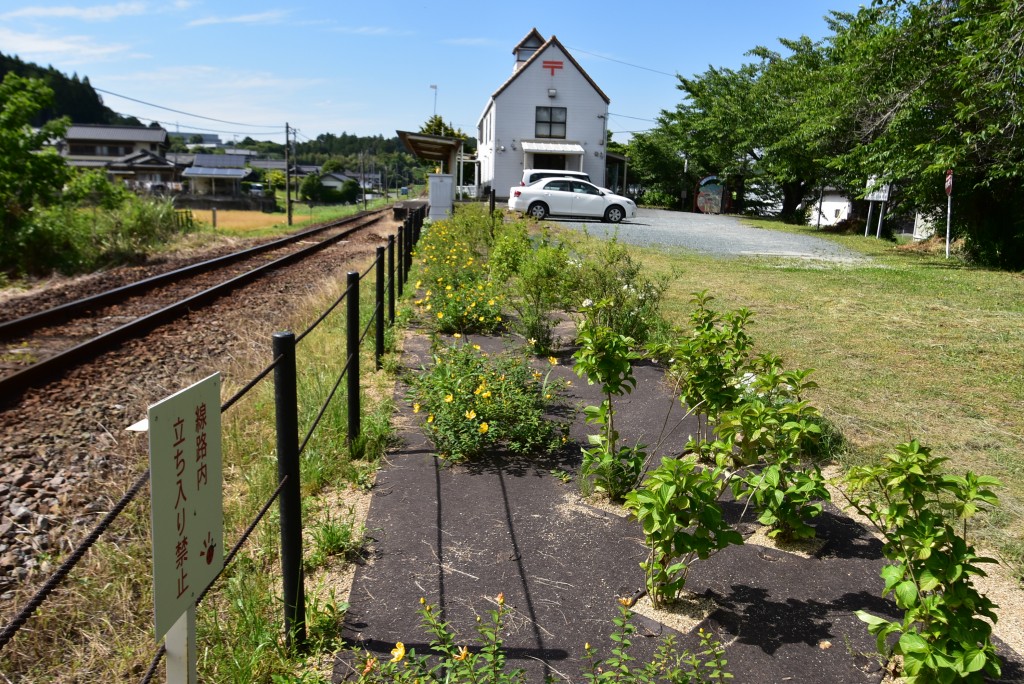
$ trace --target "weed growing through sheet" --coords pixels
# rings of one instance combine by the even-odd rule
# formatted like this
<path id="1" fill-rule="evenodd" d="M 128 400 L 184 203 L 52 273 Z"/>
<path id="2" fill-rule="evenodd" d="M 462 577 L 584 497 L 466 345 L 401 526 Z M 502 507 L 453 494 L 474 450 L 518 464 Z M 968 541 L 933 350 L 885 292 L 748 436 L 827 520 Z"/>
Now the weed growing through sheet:
<path id="1" fill-rule="evenodd" d="M 494 600 L 496 607 L 477 619 L 473 641 L 461 641 L 451 625 L 442 618 L 437 607 L 421 599 L 419 612 L 422 629 L 431 636 L 429 653 L 418 653 L 399 641 L 392 650 L 390 658 L 354 651 L 357 681 L 366 684 L 405 682 L 460 684 L 483 682 L 513 684 L 527 681 L 523 669 L 508 668 L 505 652 L 503 632 L 513 610 L 506 605 L 503 593 Z M 588 642 L 583 648 L 589 671 L 583 675 L 585 681 L 593 683 L 652 684 L 659 682 L 700 683 L 725 681 L 733 677 L 728 671 L 724 648 L 711 634 L 702 630 L 700 634 L 701 650 L 695 653 L 680 649 L 674 637 L 665 637 L 651 661 L 642 664 L 629 653 L 636 628 L 631 622 L 632 613 L 620 606 L 620 613 L 615 619 L 611 639 L 615 644 L 610 655 L 603 658 Z"/>

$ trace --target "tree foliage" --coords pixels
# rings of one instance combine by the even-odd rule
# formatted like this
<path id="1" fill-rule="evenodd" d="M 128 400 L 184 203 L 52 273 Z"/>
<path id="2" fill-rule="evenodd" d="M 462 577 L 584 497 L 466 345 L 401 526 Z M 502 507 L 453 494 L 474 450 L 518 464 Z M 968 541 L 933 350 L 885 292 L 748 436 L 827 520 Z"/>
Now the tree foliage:
<path id="1" fill-rule="evenodd" d="M 51 120 L 38 129 L 32 128 L 32 121 L 37 114 L 52 103 L 52 91 L 40 80 L 22 78 L 9 72 L 0 85 L 0 215 L 0 268 L 8 269 L 17 250 L 19 235 L 30 219 L 30 214 L 35 208 L 48 205 L 55 200 L 67 177 L 67 167 L 54 148 L 45 148 L 47 142 L 63 137 L 68 123 L 66 119 Z"/>
<path id="2" fill-rule="evenodd" d="M 893 187 L 889 210 L 909 215 L 916 211 L 931 212 L 944 205 L 943 177 L 947 169 L 955 170 L 954 228 L 978 260 L 1011 268 L 1024 268 L 1024 147 L 1017 138 L 1024 116 L 1024 5 L 1018 0 L 878 0 L 854 14 L 832 13 L 826 18 L 831 32 L 823 41 L 780 39 L 781 51 L 756 46 L 748 54 L 754 59 L 737 69 L 711 67 L 702 74 L 678 80 L 685 97 L 675 110 L 663 112 L 654 131 L 636 136 L 630 145 L 632 169 L 645 186 L 667 191 L 682 178 L 675 157 L 684 152 L 691 173 L 721 175 L 742 198 L 746 186 L 757 183 L 761 197 L 780 196 L 782 216 L 800 221 L 798 209 L 822 185 L 842 188 L 852 196 L 863 196 L 867 177 L 876 176 Z"/>

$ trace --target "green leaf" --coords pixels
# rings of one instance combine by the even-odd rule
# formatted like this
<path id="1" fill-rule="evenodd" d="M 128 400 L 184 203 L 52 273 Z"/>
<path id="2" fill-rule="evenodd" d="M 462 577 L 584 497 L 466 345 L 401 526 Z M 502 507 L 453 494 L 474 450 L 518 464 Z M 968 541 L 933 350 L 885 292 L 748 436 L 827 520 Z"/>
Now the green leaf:
<path id="1" fill-rule="evenodd" d="M 915 632 L 907 632 L 900 637 L 899 644 L 900 653 L 928 653 L 930 649 L 928 643 L 920 635 Z"/>

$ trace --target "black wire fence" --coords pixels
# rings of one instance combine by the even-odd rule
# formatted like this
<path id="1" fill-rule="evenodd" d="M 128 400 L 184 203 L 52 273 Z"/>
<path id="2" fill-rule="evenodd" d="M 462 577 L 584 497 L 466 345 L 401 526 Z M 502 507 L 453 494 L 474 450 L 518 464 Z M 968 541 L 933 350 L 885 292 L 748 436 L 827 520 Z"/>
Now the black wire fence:
<path id="1" fill-rule="evenodd" d="M 387 245 L 377 247 L 375 260 L 364 273 L 348 272 L 345 292 L 302 333 L 280 332 L 273 335 L 273 360 L 233 396 L 223 402 L 220 408 L 222 414 L 273 372 L 274 378 L 275 416 L 278 470 L 278 486 L 225 557 L 222 570 L 197 599 L 197 605 L 216 584 L 276 500 L 280 510 L 282 583 L 284 603 L 283 632 L 290 646 L 302 648 L 306 642 L 300 479 L 300 457 L 344 380 L 346 381 L 348 446 L 351 451 L 358 442 L 361 433 L 359 356 L 361 347 L 372 326 L 374 330 L 374 365 L 379 371 L 385 350 L 385 325 L 395 323 L 395 299 L 402 295 L 412 263 L 413 246 L 418 242 L 425 214 L 425 206 L 410 211 L 395 235 L 388 237 Z M 346 305 L 346 361 L 334 385 L 317 414 L 303 440 L 299 442 L 296 357 L 297 345 L 344 301 Z M 0 632 L 0 652 L 9 644 L 51 594 L 62 584 L 75 567 L 149 481 L 151 472 L 147 469 Z M 375 305 L 369 323 L 360 331 L 359 283 L 375 272 Z M 145 684 L 152 680 L 167 650 L 162 644 L 156 651 L 149 667 L 140 681 Z"/>

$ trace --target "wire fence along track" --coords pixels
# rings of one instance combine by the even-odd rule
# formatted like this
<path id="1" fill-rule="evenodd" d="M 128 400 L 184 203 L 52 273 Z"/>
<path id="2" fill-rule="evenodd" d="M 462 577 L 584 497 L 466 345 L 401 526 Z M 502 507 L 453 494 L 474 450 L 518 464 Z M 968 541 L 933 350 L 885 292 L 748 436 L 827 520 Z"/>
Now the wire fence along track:
<path id="1" fill-rule="evenodd" d="M 35 612 L 59 586 L 89 550 L 149 481 L 151 472 L 147 469 L 32 597 L 12 620 L 0 632 L 0 652 L 9 643 Z M 225 557 L 223 566 L 209 586 L 205 588 L 197 599 L 197 604 L 204 598 L 234 559 L 281 493 L 288 481 L 287 476 L 280 480 L 276 489 L 244 531 L 236 543 Z M 358 337 L 355 354 L 349 354 L 336 384 L 320 411 L 302 444 L 304 448 L 345 376 L 358 361 L 358 352 L 377 317 L 384 315 L 383 302 L 377 301 L 373 315 Z M 277 356 L 240 390 L 220 405 L 222 415 L 271 373 L 280 363 L 283 357 Z M 166 654 L 166 647 L 162 644 L 155 653 L 141 681 L 146 684 L 154 678 L 160 663 Z M 328 311 L 332 311 L 358 288 L 350 285 Z M 378 260 L 384 259 L 384 254 L 379 253 L 370 268 L 357 278 L 356 284 L 375 269 Z M 326 319 L 325 313 L 302 335 L 305 336 Z M 396 276 L 392 272 L 387 279 L 388 287 L 392 289 Z M 414 220 L 422 222 L 422 214 L 417 214 Z M 399 266 L 407 271 L 410 264 L 404 263 Z"/>

